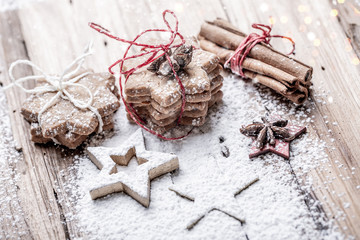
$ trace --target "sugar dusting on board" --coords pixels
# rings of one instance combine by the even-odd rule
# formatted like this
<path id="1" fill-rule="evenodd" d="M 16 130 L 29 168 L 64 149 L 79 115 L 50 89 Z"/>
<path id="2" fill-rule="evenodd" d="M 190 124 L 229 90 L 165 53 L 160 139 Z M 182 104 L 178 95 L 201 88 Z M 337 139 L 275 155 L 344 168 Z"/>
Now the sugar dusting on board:
<path id="1" fill-rule="evenodd" d="M 77 178 L 69 180 L 64 189 L 71 195 L 71 205 L 77 204 L 77 215 L 66 214 L 66 221 L 77 221 L 88 236 L 84 239 L 118 239 L 144 237 L 156 239 L 182 238 L 223 239 L 245 238 L 254 239 L 316 239 L 325 238 L 330 239 L 341 238 L 317 210 L 321 206 L 318 201 L 310 198 L 307 193 L 313 187 L 311 178 L 306 177 L 306 173 L 314 169 L 326 170 L 326 165 L 335 164 L 340 168 L 345 168 L 340 161 L 329 162 L 324 151 L 332 146 L 306 135 L 292 143 L 292 156 L 289 163 L 278 157 L 270 154 L 250 161 L 247 157 L 248 145 L 250 141 L 239 134 L 238 129 L 242 124 L 246 124 L 253 119 L 264 115 L 264 106 L 272 111 L 276 110 L 285 117 L 295 116 L 296 124 L 307 125 L 314 121 L 312 117 L 306 117 L 311 114 L 312 102 L 305 108 L 288 107 L 288 104 L 267 95 L 268 90 L 262 89 L 259 94 L 255 88 L 238 80 L 226 79 L 227 81 L 223 106 L 219 106 L 220 113 L 213 112 L 207 124 L 199 129 L 195 129 L 192 135 L 184 141 L 172 143 L 162 142 L 148 134 L 145 136 L 149 150 L 172 151 L 180 155 L 181 170 L 171 175 L 167 174 L 152 183 L 151 209 L 145 209 L 124 194 L 115 194 L 96 201 L 90 201 L 87 181 L 91 181 L 94 175 L 99 172 L 85 156 L 78 156 L 73 166 L 68 169 L 77 172 Z M 197 169 L 208 167 L 209 159 L 215 158 L 221 171 L 228 175 L 228 169 L 236 173 L 232 178 L 244 179 L 243 172 L 259 176 L 261 180 L 236 198 L 239 204 L 245 210 L 239 214 L 247 221 L 243 226 L 237 221 L 218 212 L 213 212 L 190 232 L 186 231 L 183 224 L 192 217 L 188 214 L 194 204 L 185 200 L 168 191 L 169 186 L 192 180 L 198 173 Z M 1 155 L 0 162 L 0 186 L 12 184 L 12 171 L 5 165 L 6 161 L 14 164 L 16 159 L 7 161 L 7 157 L 17 155 L 7 141 L 10 127 L 2 110 L 6 104 L 1 97 L 1 126 L 5 137 L 0 142 Z M 117 130 L 114 137 L 107 139 L 104 145 L 115 146 L 126 140 L 138 127 L 128 125 L 123 108 L 117 114 Z M 5 210 L 7 203 L 16 204 L 15 184 L 9 195 L 0 188 L 0 204 L 1 210 L 0 225 L 5 222 L 13 224 L 10 213 Z M 149 17 L 136 5 L 124 4 L 123 8 L 132 14 L 138 13 L 137 23 L 153 24 L 152 21 L 142 21 Z M 342 200 L 343 193 L 337 193 L 331 187 L 323 189 L 333 193 L 340 204 L 351 209 L 352 205 Z M 330 183 L 336 179 L 348 180 L 351 176 L 335 176 L 328 175 L 325 183 Z M 0 10 L 14 6 L 13 2 L 26 2 L 11 0 L 0 1 L 2 3 L 6 2 L 10 5 L 1 5 Z M 318 90 L 314 100 L 320 104 L 327 104 L 320 96 Z M 292 170 L 303 174 L 304 178 L 299 174 L 297 180 L 291 174 Z M 325 124 L 336 126 L 337 122 L 329 122 L 324 115 Z M 340 214 L 327 217 L 340 219 L 347 217 Z M 264 12 L 270 7 L 264 3 L 259 8 Z M 175 8 L 187 9 L 180 3 L 176 3 Z M 137 165 L 132 160 L 130 166 L 131 170 Z M 328 99 L 328 105 L 334 101 L 331 95 Z M 200 191 L 199 187 L 195 187 L 190 191 Z M 61 205 L 70 204 L 59 199 Z M 205 182 L 211 184 L 211 179 L 204 179 Z M 7 238 L 12 238 L 12 233 L 8 233 Z M 154 11 L 152 16 L 156 17 L 158 13 Z M 360 184 L 355 187 L 360 190 Z M 303 187 L 299 188 L 298 181 Z M 15 215 L 14 220 L 20 219 Z M 323 203 L 327 199 L 320 199 Z M 124 167 L 123 171 L 130 170 Z M 359 6 L 359 0 L 355 3 Z"/>
<path id="2" fill-rule="evenodd" d="M 18 191 L 17 182 L 19 178 L 19 175 L 16 170 L 16 166 L 20 158 L 20 154 L 15 149 L 15 144 L 12 136 L 9 116 L 8 115 L 6 99 L 4 93 L 0 91 L 0 163 L 0 225 L 6 231 L 0 231 L 0 239 L 13 239 L 22 238 L 28 234 L 26 229 L 22 228 L 25 224 L 23 216 L 23 212 L 21 208 L 17 193 Z"/>
<path id="3" fill-rule="evenodd" d="M 15 10 L 19 8 L 24 4 L 27 4 L 32 1 L 33 2 L 40 2 L 45 0 L 0 0 L 0 12 L 4 11 L 8 11 Z"/>
<path id="4" fill-rule="evenodd" d="M 148 133 L 144 134 L 147 149 L 152 151 L 173 152 L 179 157 L 180 170 L 158 178 L 151 183 L 151 204 L 149 208 L 145 208 L 124 193 L 118 193 L 93 201 L 89 195 L 89 186 L 99 171 L 85 155 L 77 156 L 72 170 L 76 171 L 76 178 L 69 179 L 66 188 L 76 203 L 76 215 L 68 216 L 70 221 L 76 221 L 81 227 L 87 239 L 133 239 L 143 237 L 150 239 L 304 239 L 333 239 L 342 237 L 320 210 L 319 202 L 312 199 L 308 193 L 312 186 L 312 180 L 305 175 L 314 168 L 321 169 L 328 160 L 325 151 L 326 146 L 324 142 L 305 134 L 292 142 L 290 162 L 274 154 L 269 154 L 249 160 L 248 153 L 251 139 L 240 134 L 239 128 L 255 119 L 259 120 L 268 111 L 277 113 L 285 118 L 295 116 L 294 124 L 309 125 L 306 112 L 312 103 L 308 102 L 306 107 L 291 106 L 276 96 L 269 94 L 267 89 L 249 84 L 239 78 L 231 76 L 224 79 L 224 101 L 210 111 L 207 123 L 199 128 L 195 128 L 190 136 L 180 141 L 162 141 Z M 237 181 L 243 183 L 258 176 L 258 181 L 235 197 L 237 205 L 237 215 L 246 221 L 243 225 L 237 220 L 219 211 L 212 211 L 190 231 L 186 229 L 186 225 L 193 217 L 194 202 L 182 198 L 168 189 L 174 186 L 187 186 L 184 192 L 201 193 L 205 185 L 215 185 L 212 174 L 222 173 L 224 182 L 232 182 Z M 89 144 L 93 146 L 99 145 L 114 147 L 124 142 L 138 127 L 127 122 L 123 106 L 116 114 L 116 131 L 114 135 L 103 142 L 94 140 Z M 137 166 L 132 159 L 128 168 L 122 166 L 119 171 L 132 171 Z M 200 176 L 201 184 L 193 184 Z M 294 177 L 293 171 L 299 173 Z M 219 195 L 224 190 L 219 189 Z M 208 199 L 210 205 L 213 199 Z M 198 174 L 205 171 L 205 175 Z M 223 153 L 225 148 L 227 153 Z"/>

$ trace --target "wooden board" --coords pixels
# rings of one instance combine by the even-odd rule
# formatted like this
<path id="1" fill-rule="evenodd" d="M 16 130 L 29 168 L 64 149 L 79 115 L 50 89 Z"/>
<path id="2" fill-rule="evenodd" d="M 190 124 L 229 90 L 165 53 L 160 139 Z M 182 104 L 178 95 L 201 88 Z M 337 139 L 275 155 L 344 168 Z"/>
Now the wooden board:
<path id="1" fill-rule="evenodd" d="M 258 0 L 252 1 L 211 0 L 206 2 L 199 1 L 174 2 L 159 0 L 159 4 L 151 4 L 147 1 L 133 1 L 131 6 L 127 1 L 95 1 L 52 1 L 40 3 L 31 3 L 21 9 L 0 13 L 0 64 L 6 70 L 15 59 L 30 59 L 51 74 L 60 72 L 83 48 L 90 39 L 94 40 L 97 57 L 89 59 L 88 64 L 96 71 L 102 71 L 120 56 L 119 52 L 124 49 L 116 42 L 108 40 L 88 27 L 87 22 L 94 21 L 115 30 L 117 34 L 125 38 L 133 37 L 141 30 L 155 26 L 162 26 L 161 11 L 167 8 L 175 10 L 181 23 L 180 30 L 186 35 L 196 35 L 203 21 L 219 17 L 226 18 L 246 32 L 250 32 L 251 23 L 257 22 L 268 23 L 270 14 L 275 22 L 274 32 L 289 35 L 299 44 L 296 57 L 314 66 L 314 90 L 311 97 L 314 101 L 309 105 L 313 119 L 309 132 L 313 137 L 325 140 L 329 147 L 327 152 L 331 162 L 306 174 L 313 179 L 313 187 L 305 199 L 309 209 L 312 205 L 312 200 L 320 200 L 318 210 L 327 220 L 334 219 L 336 225 L 348 236 L 360 237 L 360 189 L 356 188 L 360 185 L 360 150 L 357 139 L 360 134 L 360 83 L 358 79 L 360 67 L 356 60 L 359 55 L 358 41 L 360 20 L 354 2 L 349 1 L 333 6 L 331 1 L 262 1 Z M 74 176 L 69 167 L 73 162 L 71 155 L 62 148 L 38 146 L 29 141 L 29 127 L 18 111 L 26 95 L 15 88 L 6 92 L 14 137 L 22 154 L 23 159 L 14 166 L 21 174 L 17 193 L 22 210 L 21 218 L 16 226 L 5 224 L 1 226 L 0 238 L 16 228 L 23 238 L 48 239 L 68 239 L 84 236 L 75 223 L 65 217 L 75 209 L 63 188 L 63 183 Z M 299 189 L 304 176 L 299 170 L 293 170 L 294 177 L 298 179 Z M 6 71 L 0 73 L 0 81 L 5 85 L 10 83 Z M 286 51 L 286 42 L 274 41 L 274 47 Z M 22 69 L 16 74 L 23 76 L 32 73 L 32 69 Z M 339 16 L 331 16 L 334 7 L 339 9 Z M 313 216 L 319 227 L 322 227 L 319 217 Z M 353 16 L 349 18 L 349 12 L 354 12 Z M 348 38 L 352 40 L 350 49 Z M 135 13 L 138 19 L 132 19 Z"/>

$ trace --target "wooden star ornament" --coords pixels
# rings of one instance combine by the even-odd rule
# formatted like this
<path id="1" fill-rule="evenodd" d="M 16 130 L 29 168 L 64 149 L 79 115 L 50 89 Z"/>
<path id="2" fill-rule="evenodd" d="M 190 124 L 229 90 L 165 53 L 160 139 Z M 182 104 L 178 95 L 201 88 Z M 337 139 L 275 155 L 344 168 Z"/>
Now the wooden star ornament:
<path id="1" fill-rule="evenodd" d="M 263 123 L 256 122 L 241 128 L 240 131 L 243 134 L 247 136 L 253 137 L 253 141 L 251 145 L 249 156 L 251 158 L 270 152 L 274 153 L 288 160 L 290 156 L 290 142 L 303 133 L 306 132 L 306 127 L 288 124 L 288 121 L 272 116 L 269 120 L 264 117 L 262 119 Z"/>
<path id="2" fill-rule="evenodd" d="M 87 152 L 91 161 L 101 170 L 95 182 L 90 188 L 90 194 L 93 200 L 112 193 L 123 192 L 129 195 L 145 207 L 148 207 L 150 203 L 150 181 L 159 176 L 179 168 L 179 161 L 176 155 L 167 153 L 148 151 L 145 149 L 145 145 L 142 130 L 138 129 L 124 144 L 116 148 L 98 147 L 88 147 Z M 117 165 L 127 166 L 129 162 L 134 156 L 137 158 L 138 165 L 136 169 L 135 177 L 131 177 L 125 173 L 117 170 Z"/>

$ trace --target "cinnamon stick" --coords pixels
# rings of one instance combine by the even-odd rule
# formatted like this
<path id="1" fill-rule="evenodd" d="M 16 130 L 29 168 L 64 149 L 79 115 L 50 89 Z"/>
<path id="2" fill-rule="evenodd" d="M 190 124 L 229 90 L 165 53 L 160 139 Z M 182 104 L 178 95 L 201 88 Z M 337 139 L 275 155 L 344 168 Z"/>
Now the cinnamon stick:
<path id="1" fill-rule="evenodd" d="M 256 44 L 251 50 L 248 56 L 255 59 L 279 69 L 299 79 L 302 84 L 307 85 L 311 79 L 312 75 L 312 68 L 277 51 L 270 47 L 266 46 L 262 44 Z M 213 42 L 221 46 L 230 50 L 236 50 L 236 49 L 244 39 L 246 35 L 224 20 L 218 19 L 211 23 L 207 22 L 201 26 L 200 35 Z"/>
<path id="2" fill-rule="evenodd" d="M 288 96 L 284 96 L 286 97 L 293 102 L 299 104 L 303 104 L 306 100 L 308 96 L 309 95 L 300 92 L 296 92 Z"/>
<path id="3" fill-rule="evenodd" d="M 293 102 L 297 104 L 301 104 L 304 103 L 308 96 L 308 92 L 302 92 L 298 90 L 294 91 L 289 91 L 289 89 L 284 85 L 278 81 L 272 78 L 253 72 L 247 70 L 243 70 L 246 77 L 253 79 L 257 82 L 266 86 L 272 89 L 287 98 Z"/>
<path id="4" fill-rule="evenodd" d="M 249 78 L 252 79 L 256 80 L 255 82 L 262 84 L 270 88 L 283 95 L 289 94 L 288 93 L 288 89 L 286 86 L 272 78 L 250 71 L 246 70 L 244 70 L 244 75 Z"/>
<path id="5" fill-rule="evenodd" d="M 289 88 L 297 88 L 299 82 L 297 78 L 279 69 L 255 59 L 248 57 L 247 56 L 243 62 L 242 67 L 253 72 L 268 76 L 277 80 Z M 210 41 L 205 39 L 203 36 L 199 36 L 200 47 L 205 50 L 211 52 L 215 54 L 220 58 L 220 62 L 223 64 L 233 55 L 234 51 L 223 48 Z"/>

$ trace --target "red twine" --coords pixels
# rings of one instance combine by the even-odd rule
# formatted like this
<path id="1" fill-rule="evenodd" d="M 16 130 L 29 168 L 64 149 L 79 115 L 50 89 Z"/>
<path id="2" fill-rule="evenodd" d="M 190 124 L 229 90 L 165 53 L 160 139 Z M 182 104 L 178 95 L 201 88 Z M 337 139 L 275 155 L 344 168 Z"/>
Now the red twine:
<path id="1" fill-rule="evenodd" d="M 252 24 L 252 28 L 254 28 L 262 31 L 262 36 L 256 33 L 252 33 L 247 36 L 240 44 L 231 57 L 225 62 L 225 67 L 230 61 L 230 66 L 232 71 L 238 73 L 241 77 L 245 77 L 245 76 L 242 70 L 242 64 L 246 57 L 254 46 L 258 43 L 262 42 L 271 46 L 270 41 L 273 37 L 279 38 L 283 38 L 291 41 L 293 47 L 291 52 L 288 55 L 292 54 L 295 49 L 295 42 L 289 37 L 284 36 L 280 35 L 271 35 L 270 33 L 272 29 L 272 24 L 271 26 L 262 24 Z"/>
<path id="2" fill-rule="evenodd" d="M 122 77 L 123 73 L 126 77 L 125 80 L 125 84 L 130 76 L 137 70 L 152 63 L 157 59 L 165 55 L 173 71 L 175 77 L 181 89 L 182 101 L 181 111 L 178 120 L 178 124 L 182 117 L 185 107 L 186 100 L 185 95 L 185 89 L 172 64 L 169 55 L 167 54 L 169 49 L 179 47 L 185 43 L 184 37 L 178 32 L 178 20 L 174 12 L 166 9 L 162 14 L 164 22 L 168 29 L 149 29 L 142 32 L 135 37 L 132 41 L 123 39 L 110 33 L 110 31 L 95 23 L 89 23 L 89 26 L 99 32 L 111 38 L 121 42 L 129 44 L 122 58 L 113 63 L 108 69 L 111 74 L 115 74 L 112 68 L 119 64 L 120 64 L 120 69 L 119 84 L 121 97 L 127 111 L 136 124 L 145 130 L 164 140 L 175 140 L 183 138 L 190 134 L 191 131 L 184 136 L 173 138 L 168 138 L 144 126 L 144 122 L 138 115 L 133 107 L 129 104 L 126 101 L 123 94 Z M 171 35 L 167 44 L 151 45 L 152 44 L 138 43 L 137 41 L 140 37 L 149 32 L 169 32 Z M 123 72 L 123 65 L 126 60 L 138 58 L 150 54 L 146 61 L 133 68 Z M 139 46 L 144 50 L 142 53 L 128 56 L 127 55 L 132 46 Z M 166 13 L 170 13 L 176 20 L 175 29 L 172 29 L 166 18 Z M 183 41 L 180 44 L 172 45 L 177 36 Z M 156 55 L 161 52 L 159 56 Z"/>

